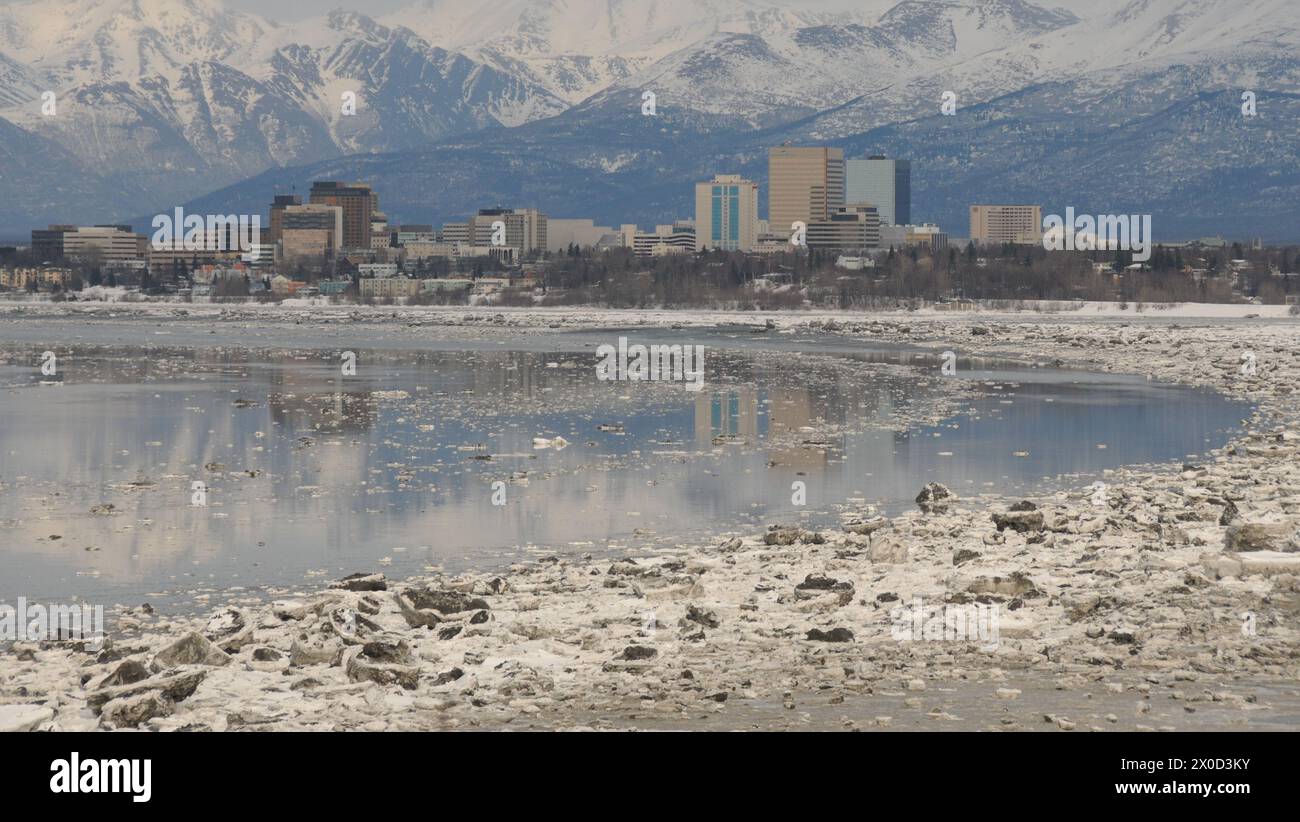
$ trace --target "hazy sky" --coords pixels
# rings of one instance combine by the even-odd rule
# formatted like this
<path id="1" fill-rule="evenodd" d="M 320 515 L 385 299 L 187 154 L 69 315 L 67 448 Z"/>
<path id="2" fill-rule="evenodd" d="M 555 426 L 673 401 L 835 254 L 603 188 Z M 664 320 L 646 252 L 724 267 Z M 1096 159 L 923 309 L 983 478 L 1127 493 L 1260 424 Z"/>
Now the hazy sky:
<path id="1" fill-rule="evenodd" d="M 327 11 L 340 8 L 362 12 L 372 16 L 380 16 L 390 11 L 413 4 L 408 0 L 326 0 L 322 2 L 318 0 L 224 0 L 225 5 L 246 10 L 272 20 L 293 20 L 316 16 L 323 16 Z M 467 0 L 471 2 L 484 2 L 484 0 Z"/>
<path id="2" fill-rule="evenodd" d="M 340 8 L 354 10 L 373 16 L 381 16 L 393 10 L 414 4 L 414 0 L 223 0 L 224 5 L 252 12 L 264 18 L 277 21 L 287 21 L 323 15 L 330 10 Z M 1050 8 L 1067 8 L 1077 13 L 1097 4 L 1097 0 L 1028 0 L 1037 5 Z M 817 5 L 817 0 L 785 0 L 781 5 L 793 8 L 810 5 Z M 463 0 L 463 2 L 478 3 L 490 8 L 491 0 Z M 1 6 L 24 0 L 0 0 Z"/>

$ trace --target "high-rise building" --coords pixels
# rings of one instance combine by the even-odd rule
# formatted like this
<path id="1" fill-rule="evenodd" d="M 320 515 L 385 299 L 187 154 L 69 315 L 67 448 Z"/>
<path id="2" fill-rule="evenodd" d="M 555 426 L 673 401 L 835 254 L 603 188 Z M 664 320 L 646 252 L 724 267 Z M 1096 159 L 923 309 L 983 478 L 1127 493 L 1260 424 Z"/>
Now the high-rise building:
<path id="1" fill-rule="evenodd" d="M 812 221 L 807 224 L 806 240 L 808 247 L 826 250 L 852 251 L 876 248 L 880 245 L 880 219 L 876 208 L 871 205 L 854 204 L 837 209 L 825 220 Z"/>
<path id="2" fill-rule="evenodd" d="M 339 206 L 342 210 L 343 227 L 342 236 L 342 247 L 349 249 L 367 249 L 371 248 L 372 215 L 379 210 L 379 199 L 369 185 L 344 183 L 331 181 L 316 181 L 312 186 L 309 198 L 309 204 Z"/>
<path id="3" fill-rule="evenodd" d="M 864 159 L 849 159 L 845 161 L 845 204 L 870 204 L 877 208 L 882 224 L 903 225 L 910 223 L 911 187 L 910 161 L 887 158 L 881 155 L 874 155 Z"/>
<path id="4" fill-rule="evenodd" d="M 758 185 L 737 175 L 716 175 L 711 181 L 697 183 L 695 189 L 695 251 L 710 249 L 736 251 L 749 251 L 753 246 L 758 236 Z"/>
<path id="5" fill-rule="evenodd" d="M 779 238 L 789 238 L 794 222 L 826 221 L 832 213 L 844 205 L 844 164 L 843 151 L 837 148 L 780 146 L 769 149 L 769 222 L 772 233 Z"/>
<path id="6" fill-rule="evenodd" d="M 484 247 L 495 245 L 517 249 L 522 256 L 547 250 L 547 216 L 535 209 L 512 209 L 500 207 L 480 210 L 471 220 L 471 238 L 474 245 Z M 492 243 L 493 225 L 497 221 L 505 224 L 504 243 L 496 244 Z"/>
<path id="7" fill-rule="evenodd" d="M 977 244 L 1002 243 L 1035 244 L 1041 241 L 1042 233 L 1041 207 L 1036 205 L 971 205 L 970 210 L 970 239 Z"/>
<path id="8" fill-rule="evenodd" d="M 265 239 L 270 243 L 274 243 L 280 239 L 281 221 L 284 210 L 288 207 L 301 205 L 301 197 L 297 195 L 276 195 L 271 206 L 268 232 Z"/>
<path id="9" fill-rule="evenodd" d="M 310 204 L 285 206 L 281 215 L 281 232 L 292 230 L 320 230 L 328 232 L 329 247 L 336 250 L 344 247 L 345 225 L 345 212 L 341 206 Z"/>
<path id="10" fill-rule="evenodd" d="M 342 248 L 344 232 L 344 207 L 336 205 L 310 204 L 287 204 L 282 209 L 280 217 L 280 259 L 287 260 L 302 258 L 320 258 L 332 256 Z"/>

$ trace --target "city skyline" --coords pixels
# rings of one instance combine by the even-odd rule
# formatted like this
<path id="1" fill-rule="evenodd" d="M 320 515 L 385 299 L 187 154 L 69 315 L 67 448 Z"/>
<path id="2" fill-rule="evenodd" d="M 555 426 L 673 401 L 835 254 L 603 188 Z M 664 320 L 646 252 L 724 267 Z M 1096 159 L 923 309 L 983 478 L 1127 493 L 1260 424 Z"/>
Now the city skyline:
<path id="1" fill-rule="evenodd" d="M 379 6 L 277 24 L 215 0 L 93 4 L 69 0 L 39 5 L 0 4 L 0 53 L 13 72 L 0 106 L 0 153 L 31 158 L 0 178 L 0 236 L 10 240 L 51 222 L 132 222 L 179 205 L 202 212 L 260 209 L 265 190 L 306 195 L 312 179 L 365 181 L 385 191 L 385 208 L 394 219 L 433 223 L 493 202 L 543 203 L 552 213 L 657 225 L 690 211 L 693 184 L 721 172 L 763 182 L 763 151 L 772 144 L 828 145 L 853 158 L 875 153 L 914 162 L 909 182 L 917 217 L 951 229 L 965 222 L 967 203 L 1034 202 L 1055 213 L 1069 206 L 1094 212 L 1153 213 L 1157 232 L 1170 239 L 1226 234 L 1300 241 L 1288 207 L 1300 194 L 1273 172 L 1300 163 L 1297 104 L 1286 91 L 1300 26 L 1279 4 L 1253 1 L 1227 21 L 1214 0 L 1160 0 L 1139 4 L 839 2 L 779 4 L 762 0 L 506 1 L 485 18 L 460 2 Z"/>

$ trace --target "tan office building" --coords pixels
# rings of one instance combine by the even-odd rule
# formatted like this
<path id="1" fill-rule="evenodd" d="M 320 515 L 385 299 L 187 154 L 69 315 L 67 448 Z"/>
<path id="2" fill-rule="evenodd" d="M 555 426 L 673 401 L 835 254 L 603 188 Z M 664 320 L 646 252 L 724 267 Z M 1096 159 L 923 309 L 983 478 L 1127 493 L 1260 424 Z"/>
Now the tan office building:
<path id="1" fill-rule="evenodd" d="M 1035 244 L 1041 241 L 1042 231 L 1041 207 L 1036 205 L 971 205 L 970 210 L 970 239 L 977 244 L 999 244 L 1004 243 Z"/>
<path id="2" fill-rule="evenodd" d="M 45 229 L 32 231 L 32 248 L 41 261 L 52 261 L 64 258 L 106 262 L 111 261 L 144 260 L 148 247 L 148 239 L 145 235 L 133 233 L 129 226 L 101 225 L 92 227 L 69 225 L 52 225 Z"/>
<path id="3" fill-rule="evenodd" d="M 343 207 L 317 204 L 287 205 L 281 209 L 279 224 L 279 258 L 286 261 L 302 258 L 323 258 L 336 255 L 341 248 L 345 231 L 345 211 Z"/>
<path id="4" fill-rule="evenodd" d="M 806 240 L 808 247 L 828 250 L 855 251 L 880 247 L 881 223 L 876 206 L 856 204 L 837 209 L 825 220 L 812 221 L 807 224 Z"/>
<path id="5" fill-rule="evenodd" d="M 782 239 L 790 237 L 792 223 L 799 221 L 807 223 L 827 221 L 833 213 L 844 205 L 845 164 L 842 150 L 828 147 L 802 147 L 780 146 L 769 149 L 769 223 L 772 234 Z"/>
<path id="6" fill-rule="evenodd" d="M 281 239 L 282 221 L 282 215 L 289 206 L 302 206 L 301 197 L 297 195 L 275 195 L 270 210 L 268 231 L 264 239 L 272 244 Z"/>
<path id="7" fill-rule="evenodd" d="M 755 245 L 758 233 L 758 185 L 737 175 L 717 175 L 710 181 L 696 183 L 695 251 L 707 249 L 735 251 L 748 251 Z"/>
<path id="8" fill-rule="evenodd" d="M 342 247 L 348 249 L 371 249 L 372 215 L 379 211 L 379 199 L 368 184 L 350 184 L 331 181 L 317 181 L 311 188 L 309 202 L 314 205 L 338 206 L 342 208 Z"/>
<path id="9" fill-rule="evenodd" d="M 493 224 L 500 221 L 505 227 L 504 243 L 498 245 L 516 249 L 521 256 L 543 251 L 547 249 L 547 216 L 536 209 L 518 209 L 493 208 L 480 210 L 470 221 L 472 234 L 471 239 L 476 246 L 493 246 Z"/>

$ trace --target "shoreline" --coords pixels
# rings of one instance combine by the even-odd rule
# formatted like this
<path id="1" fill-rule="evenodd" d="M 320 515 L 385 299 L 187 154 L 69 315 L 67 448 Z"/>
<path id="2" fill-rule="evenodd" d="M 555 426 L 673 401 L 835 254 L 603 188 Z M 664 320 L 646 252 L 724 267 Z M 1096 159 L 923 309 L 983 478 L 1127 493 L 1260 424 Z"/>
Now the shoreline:
<path id="1" fill-rule="evenodd" d="M 1031 499 L 941 499 L 926 502 L 929 509 L 807 532 L 795 520 L 765 534 L 719 535 L 716 540 L 633 560 L 546 560 L 512 566 L 508 574 L 382 580 L 383 590 L 328 589 L 294 601 L 167 621 L 134 612 L 121 621 L 112 646 L 102 655 L 55 643 L 20 643 L 0 657 L 0 706 L 22 705 L 32 728 L 86 730 L 104 726 L 165 729 L 667 727 L 686 718 L 726 727 L 783 726 L 770 712 L 748 709 L 780 703 L 786 716 L 810 699 L 850 718 L 816 718 L 811 727 L 897 727 L 904 712 L 941 726 L 956 715 L 944 707 L 942 693 L 977 686 L 987 692 L 988 714 L 974 727 L 1027 728 L 1045 718 L 1019 681 L 1054 682 L 1058 691 L 1121 694 L 1137 710 L 1121 718 L 1113 709 L 1101 721 L 1053 714 L 1047 725 L 1062 729 L 1180 727 L 1152 703 L 1170 695 L 1184 721 L 1196 722 L 1198 701 L 1247 716 L 1265 708 L 1251 689 L 1294 680 L 1300 671 L 1300 415 L 1294 387 L 1300 374 L 1300 335 L 1294 324 L 1255 320 L 1249 326 L 1091 323 L 1067 316 L 569 310 L 561 324 L 553 317 L 497 309 L 373 309 L 390 326 L 405 325 L 417 339 L 419 324 L 503 325 L 548 333 L 560 328 L 716 325 L 719 319 L 772 319 L 764 333 L 815 331 L 883 343 L 905 343 L 961 356 L 1014 356 L 1212 388 L 1258 404 L 1242 435 L 1201 466 L 1122 470 L 1110 474 L 1103 506 L 1085 492 Z M 900 641 L 891 637 L 892 610 L 920 598 L 927 604 L 998 607 L 1000 638 L 994 651 L 974 641 Z M 282 317 L 215 315 L 236 322 L 294 322 L 293 308 Z M 1241 354 L 1256 354 L 1256 375 L 1240 375 Z M 371 577 L 344 584 L 344 588 L 380 588 Z M 1254 637 L 1243 632 L 1242 613 L 1253 613 Z M 203 320 L 170 305 L 173 320 Z"/>

